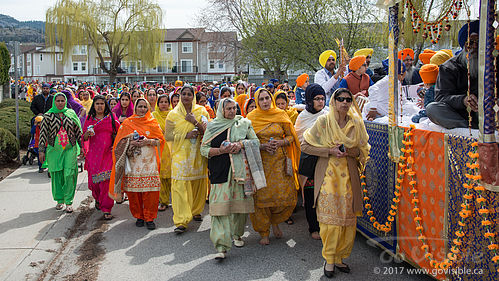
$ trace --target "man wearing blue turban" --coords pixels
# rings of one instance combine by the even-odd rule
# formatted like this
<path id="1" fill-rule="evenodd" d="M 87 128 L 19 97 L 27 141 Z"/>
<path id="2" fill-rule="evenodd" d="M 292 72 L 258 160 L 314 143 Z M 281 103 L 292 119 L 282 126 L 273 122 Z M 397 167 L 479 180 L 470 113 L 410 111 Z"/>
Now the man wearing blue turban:
<path id="1" fill-rule="evenodd" d="M 478 54 L 479 20 L 465 24 L 460 30 L 458 36 L 458 41 L 462 49 L 459 55 L 455 56 L 439 66 L 439 73 L 435 87 L 435 102 L 428 104 L 426 109 L 429 119 L 433 122 L 448 129 L 457 128 L 464 128 L 468 127 L 468 108 L 471 110 L 472 128 L 478 128 Z M 470 86 L 470 92 L 468 97 L 468 64 L 469 62 Z"/>

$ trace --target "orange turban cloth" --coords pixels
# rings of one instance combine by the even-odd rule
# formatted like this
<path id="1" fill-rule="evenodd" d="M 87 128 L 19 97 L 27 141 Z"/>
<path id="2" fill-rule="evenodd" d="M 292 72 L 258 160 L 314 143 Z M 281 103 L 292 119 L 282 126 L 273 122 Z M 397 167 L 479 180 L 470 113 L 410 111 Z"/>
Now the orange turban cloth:
<path id="1" fill-rule="evenodd" d="M 423 64 L 427 64 L 431 62 L 430 61 L 431 57 L 436 53 L 424 52 L 426 53 L 422 53 L 419 55 L 419 59 Z"/>
<path id="2" fill-rule="evenodd" d="M 424 64 L 420 69 L 419 73 L 422 79 L 425 84 L 432 84 L 436 83 L 437 75 L 438 77 L 439 68 L 437 65 L 433 64 Z"/>
<path id="3" fill-rule="evenodd" d="M 337 55 L 336 55 L 335 51 L 331 50 L 325 50 L 319 57 L 319 61 L 322 67 L 325 67 L 325 65 L 330 56 L 333 56 L 335 60 L 337 59 Z"/>
<path id="4" fill-rule="evenodd" d="M 175 85 L 174 83 L 175 87 L 182 87 L 183 86 L 183 82 L 179 80 L 175 81 Z"/>
<path id="5" fill-rule="evenodd" d="M 398 57 L 399 59 L 403 60 L 408 56 L 410 56 L 413 60 L 414 58 L 414 52 L 413 50 L 409 48 L 406 48 L 404 49 L 400 51 L 399 50 Z"/>
<path id="6" fill-rule="evenodd" d="M 296 84 L 297 82 L 296 86 L 298 87 L 302 87 L 309 78 L 308 74 L 304 73 L 300 75 L 299 75 L 297 79 L 296 80 Z"/>
<path id="7" fill-rule="evenodd" d="M 366 60 L 366 56 L 362 55 L 358 56 L 356 56 L 351 59 L 349 63 L 349 69 L 353 71 L 355 71 L 359 69 L 364 63 L 365 65 Z"/>

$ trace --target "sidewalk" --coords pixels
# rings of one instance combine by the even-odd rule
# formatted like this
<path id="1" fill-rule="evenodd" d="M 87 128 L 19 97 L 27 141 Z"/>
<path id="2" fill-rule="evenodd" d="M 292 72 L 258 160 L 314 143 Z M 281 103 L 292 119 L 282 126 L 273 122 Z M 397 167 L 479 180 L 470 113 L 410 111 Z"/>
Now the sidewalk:
<path id="1" fill-rule="evenodd" d="M 0 280 L 29 280 L 36 279 L 56 254 L 58 249 L 63 245 L 65 238 L 65 233 L 73 226 L 78 213 L 67 214 L 62 211 L 55 210 L 56 202 L 52 200 L 50 179 L 45 172 L 39 175 L 37 166 L 22 166 L 0 183 L 0 261 Z M 75 211 L 83 201 L 91 194 L 87 186 L 87 175 L 84 171 L 78 175 L 77 190 L 73 205 Z"/>

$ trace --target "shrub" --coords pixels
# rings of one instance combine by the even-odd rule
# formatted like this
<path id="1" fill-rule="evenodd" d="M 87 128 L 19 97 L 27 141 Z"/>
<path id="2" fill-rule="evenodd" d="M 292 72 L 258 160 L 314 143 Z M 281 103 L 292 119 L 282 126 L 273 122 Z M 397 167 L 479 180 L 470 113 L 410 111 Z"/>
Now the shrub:
<path id="1" fill-rule="evenodd" d="M 12 99 L 8 98 L 10 99 L 5 99 L 1 102 L 0 103 L 0 109 L 6 107 L 14 106 L 15 108 L 15 99 Z M 30 107 L 31 103 L 24 100 L 19 100 L 19 107 Z M 9 89 L 10 91 L 10 88 Z"/>
<path id="2" fill-rule="evenodd" d="M 19 151 L 19 147 L 17 143 L 17 141 L 15 137 L 11 132 L 6 129 L 2 128 L 0 128 L 0 162 L 1 164 L 6 163 L 11 161 L 18 156 Z"/>
<path id="3" fill-rule="evenodd" d="M 30 107 L 19 107 L 19 112 L 20 144 L 20 148 L 27 148 L 30 140 L 31 121 L 33 114 L 29 108 Z M 15 137 L 16 131 L 16 111 L 15 106 L 0 108 L 0 127 L 9 130 Z"/>

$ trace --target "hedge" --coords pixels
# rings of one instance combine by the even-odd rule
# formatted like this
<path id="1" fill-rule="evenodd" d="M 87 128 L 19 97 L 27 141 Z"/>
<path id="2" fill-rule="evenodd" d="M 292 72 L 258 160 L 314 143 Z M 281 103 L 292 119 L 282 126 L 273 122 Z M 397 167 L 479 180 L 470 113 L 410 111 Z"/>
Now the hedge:
<path id="1" fill-rule="evenodd" d="M 15 99 L 12 99 L 8 98 L 10 99 L 5 99 L 1 102 L 0 103 L 0 109 L 6 107 L 14 106 L 15 108 Z M 19 107 L 30 107 L 31 103 L 24 100 L 19 100 Z"/>
<path id="2" fill-rule="evenodd" d="M 0 128 L 0 164 L 6 163 L 11 161 L 18 156 L 19 151 L 19 147 L 18 145 L 15 137 L 10 131 L 3 128 Z"/>
<path id="3" fill-rule="evenodd" d="M 30 140 L 31 120 L 34 116 L 29 107 L 19 107 L 19 113 L 20 143 L 20 147 L 26 149 L 28 146 Z M 16 133 L 16 111 L 15 106 L 10 106 L 8 107 L 0 108 L 0 127 L 9 130 L 15 137 Z"/>

